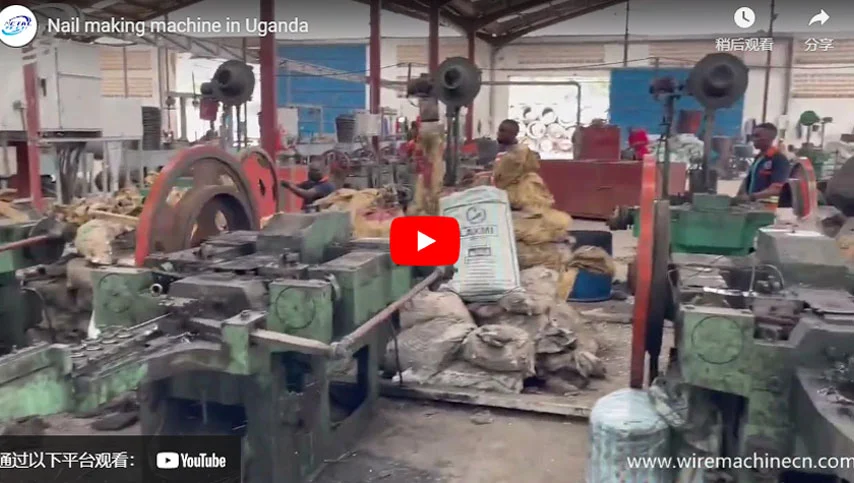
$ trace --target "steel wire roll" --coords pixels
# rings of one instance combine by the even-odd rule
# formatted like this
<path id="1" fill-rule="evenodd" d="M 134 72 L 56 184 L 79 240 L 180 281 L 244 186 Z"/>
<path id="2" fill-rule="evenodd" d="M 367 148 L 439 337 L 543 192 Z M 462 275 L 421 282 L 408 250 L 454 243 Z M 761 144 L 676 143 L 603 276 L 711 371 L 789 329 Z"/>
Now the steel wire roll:
<path id="1" fill-rule="evenodd" d="M 557 113 L 554 109 L 550 107 L 545 107 L 542 111 L 540 115 L 540 119 L 544 124 L 548 125 L 553 123 L 557 121 L 558 117 Z"/>

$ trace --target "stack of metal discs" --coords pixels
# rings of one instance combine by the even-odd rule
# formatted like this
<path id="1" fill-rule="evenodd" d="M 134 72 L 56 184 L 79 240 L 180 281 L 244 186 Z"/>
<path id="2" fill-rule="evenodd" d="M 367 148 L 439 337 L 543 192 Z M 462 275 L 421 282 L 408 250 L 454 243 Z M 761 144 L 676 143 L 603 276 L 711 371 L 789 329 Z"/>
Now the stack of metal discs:
<path id="1" fill-rule="evenodd" d="M 572 150 L 572 136 L 576 125 L 575 112 L 571 109 L 554 106 L 520 104 L 510 108 L 510 118 L 518 122 L 520 126 L 519 142 L 539 152 L 541 156 L 548 155 L 555 157 L 570 157 Z"/>

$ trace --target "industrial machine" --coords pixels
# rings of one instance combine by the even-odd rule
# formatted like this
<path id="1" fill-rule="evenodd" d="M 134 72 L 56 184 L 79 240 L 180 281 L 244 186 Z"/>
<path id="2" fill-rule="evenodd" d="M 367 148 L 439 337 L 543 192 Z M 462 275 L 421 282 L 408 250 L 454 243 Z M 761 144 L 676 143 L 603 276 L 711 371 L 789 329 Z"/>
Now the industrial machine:
<path id="1" fill-rule="evenodd" d="M 74 238 L 74 227 L 60 223 L 51 218 L 43 218 L 36 220 L 23 222 L 0 218 L 0 321 L 0 354 L 5 354 L 28 345 L 27 331 L 41 321 L 44 308 L 44 301 L 38 292 L 23 285 L 16 273 L 20 270 L 39 265 L 52 264 L 62 257 L 67 242 Z"/>
<path id="2" fill-rule="evenodd" d="M 463 57 L 451 57 L 442 62 L 433 75 L 423 74 L 418 78 L 409 81 L 407 88 L 407 95 L 418 99 L 422 133 L 438 128 L 439 118 L 438 102 L 445 105 L 446 126 L 445 124 L 446 144 L 445 162 L 446 166 L 444 184 L 448 186 L 454 186 L 460 174 L 460 152 L 461 148 L 459 122 L 461 108 L 470 104 L 481 90 L 481 72 L 474 63 Z"/>
<path id="3" fill-rule="evenodd" d="M 753 203 L 738 203 L 729 196 L 716 194 L 717 176 L 715 170 L 711 169 L 708 162 L 713 148 L 712 136 L 715 110 L 730 106 L 743 96 L 747 86 L 747 68 L 741 60 L 727 53 L 709 54 L 694 66 L 685 86 L 681 88 L 670 83 L 657 82 L 653 94 L 661 96 L 660 91 L 679 91 L 692 96 L 706 109 L 705 120 L 705 142 L 704 157 L 698 168 L 689 171 L 689 188 L 687 196 L 671 197 L 669 209 L 672 224 L 670 242 L 673 252 L 712 254 L 717 255 L 746 255 L 752 248 L 757 229 L 774 223 L 775 215 L 761 205 Z M 609 222 L 611 229 L 624 229 L 631 225 L 637 237 L 642 223 L 637 216 L 637 210 L 632 207 L 619 207 Z M 668 184 L 669 163 L 666 155 L 661 167 L 660 196 L 664 199 L 670 198 L 666 188 Z M 665 111 L 669 113 L 673 109 L 666 103 Z M 669 94 L 667 99 L 672 99 L 673 94 Z"/>
<path id="4" fill-rule="evenodd" d="M 640 222 L 631 368 L 632 387 L 642 388 L 645 376 L 653 382 L 653 399 L 681 416 L 664 416 L 675 430 L 673 455 L 758 457 L 751 468 L 706 468 L 706 473 L 675 481 L 704 481 L 712 475 L 740 483 L 791 481 L 852 481 L 854 470 L 848 465 L 822 471 L 841 479 L 812 479 L 820 476 L 783 474 L 781 458 L 799 456 L 819 457 L 850 456 L 854 447 L 849 409 L 854 400 L 850 367 L 854 336 L 854 279 L 834 240 L 813 229 L 758 229 L 755 252 L 745 256 L 730 256 L 669 253 L 666 247 L 673 234 L 670 221 L 670 201 L 657 198 L 655 160 L 647 159 L 644 172 L 644 195 L 639 211 Z M 666 372 L 659 375 L 657 359 L 662 340 L 664 315 L 674 321 L 674 345 Z M 814 216 L 818 198 L 814 175 L 800 184 L 808 199 L 794 210 L 806 221 Z M 808 161 L 802 160 L 802 170 L 812 172 Z M 644 360 L 647 352 L 650 356 L 648 371 Z"/>
<path id="5" fill-rule="evenodd" d="M 418 282 L 412 268 L 391 264 L 387 240 L 352 240 L 349 213 L 277 214 L 260 231 L 255 179 L 246 175 L 238 161 L 214 146 L 192 147 L 165 167 L 150 190 L 136 232 L 135 267 L 104 267 L 93 270 L 95 337 L 77 345 L 37 344 L 0 357 L 0 420 L 65 412 L 88 412 L 126 391 L 139 388 L 142 430 L 146 434 L 243 434 L 246 482 L 300 482 L 309 480 L 325 462 L 338 458 L 364 430 L 378 394 L 378 359 L 385 349 L 391 323 L 401 305 L 420 291 L 447 278 L 448 270 L 436 269 Z M 176 201 L 175 190 L 185 190 Z"/>
<path id="6" fill-rule="evenodd" d="M 826 125 L 833 122 L 833 117 L 819 117 L 816 112 L 809 110 L 804 112 L 799 116 L 798 127 L 806 131 L 805 139 L 802 145 L 797 151 L 797 155 L 810 158 L 813 164 L 819 179 L 828 178 L 832 173 L 830 169 L 825 173 L 825 167 L 833 155 L 824 151 Z M 818 144 L 811 143 L 813 132 L 818 133 L 819 139 Z M 833 166 L 827 166 L 829 169 Z"/>

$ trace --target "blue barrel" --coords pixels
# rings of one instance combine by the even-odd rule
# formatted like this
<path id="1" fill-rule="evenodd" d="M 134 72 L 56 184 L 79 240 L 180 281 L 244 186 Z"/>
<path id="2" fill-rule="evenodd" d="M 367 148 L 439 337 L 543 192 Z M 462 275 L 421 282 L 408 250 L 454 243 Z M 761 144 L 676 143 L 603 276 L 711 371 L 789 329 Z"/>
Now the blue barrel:
<path id="1" fill-rule="evenodd" d="M 569 300 L 573 302 L 599 302 L 611 299 L 612 289 L 612 276 L 583 270 L 579 270 L 569 297 Z"/>

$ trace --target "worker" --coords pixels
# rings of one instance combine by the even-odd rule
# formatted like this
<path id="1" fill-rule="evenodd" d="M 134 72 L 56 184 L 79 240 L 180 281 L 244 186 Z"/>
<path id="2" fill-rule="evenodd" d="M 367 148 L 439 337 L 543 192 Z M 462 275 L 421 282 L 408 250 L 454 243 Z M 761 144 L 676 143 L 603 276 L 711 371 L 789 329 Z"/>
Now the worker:
<path id="1" fill-rule="evenodd" d="M 777 127 L 770 123 L 762 123 L 755 127 L 753 133 L 753 145 L 759 152 L 749 169 L 746 177 L 737 197 L 742 200 L 759 201 L 763 203 L 770 209 L 776 209 L 779 199 L 779 195 L 790 174 L 790 164 L 786 156 L 777 149 L 775 145 L 778 132 Z"/>
<path id="2" fill-rule="evenodd" d="M 518 143 L 517 138 L 520 128 L 519 124 L 515 121 L 511 119 L 506 119 L 501 122 L 498 129 L 496 138 L 499 144 L 499 155 L 508 151 L 514 147 Z"/>
<path id="3" fill-rule="evenodd" d="M 642 160 L 644 156 L 649 153 L 649 139 L 646 130 L 640 128 L 636 129 L 630 129 L 630 131 L 628 139 L 629 145 L 633 152 L 633 160 Z"/>
<path id="4" fill-rule="evenodd" d="M 302 199 L 303 203 L 302 207 L 303 211 L 308 211 L 312 203 L 333 193 L 336 189 L 333 183 L 331 183 L 324 173 L 324 166 L 319 161 L 314 161 L 309 165 L 308 174 L 308 180 L 295 185 L 286 180 L 281 181 L 281 185 Z"/>

